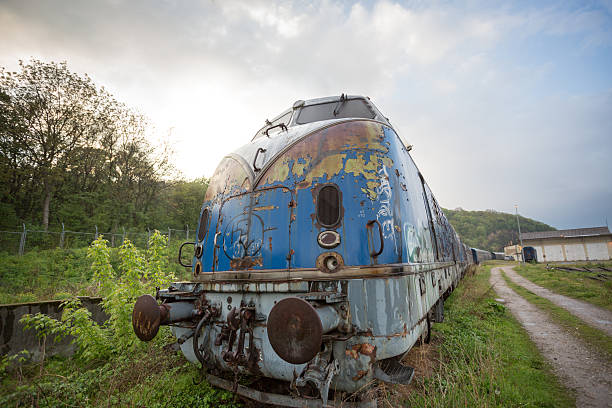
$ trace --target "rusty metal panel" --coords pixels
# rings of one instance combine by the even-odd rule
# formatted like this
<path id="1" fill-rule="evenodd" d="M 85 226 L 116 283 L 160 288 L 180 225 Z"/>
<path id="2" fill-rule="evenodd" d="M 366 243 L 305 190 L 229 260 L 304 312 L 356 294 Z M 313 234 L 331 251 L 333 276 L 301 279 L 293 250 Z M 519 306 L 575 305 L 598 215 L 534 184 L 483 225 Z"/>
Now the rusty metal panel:
<path id="1" fill-rule="evenodd" d="M 214 270 L 243 270 L 279 268 L 289 268 L 288 256 L 290 249 L 289 223 L 290 219 L 292 195 L 291 191 L 282 187 L 276 187 L 243 194 L 225 200 L 221 205 L 216 235 L 217 234 Z"/>
<path id="2" fill-rule="evenodd" d="M 296 190 L 297 199 L 291 226 L 293 242 L 299 237 L 299 251 L 294 249 L 292 266 L 297 268 L 313 266 L 313 262 L 324 250 L 316 243 L 316 237 L 324 228 L 318 224 L 315 216 L 316 194 L 318 187 L 327 184 L 337 185 L 342 193 L 343 218 L 342 223 L 333 229 L 340 235 L 340 246 L 335 250 L 340 253 L 346 265 L 365 265 L 373 262 L 369 255 L 373 247 L 382 245 L 365 226 L 369 220 L 378 220 L 383 231 L 383 253 L 374 261 L 380 263 L 433 261 L 433 250 L 424 204 L 416 200 L 406 200 L 400 197 L 415 193 L 418 186 L 418 172 L 400 140 L 392 129 L 379 123 L 364 121 L 351 121 L 322 129 L 301 140 L 278 158 L 258 179 L 258 186 L 282 184 Z"/>

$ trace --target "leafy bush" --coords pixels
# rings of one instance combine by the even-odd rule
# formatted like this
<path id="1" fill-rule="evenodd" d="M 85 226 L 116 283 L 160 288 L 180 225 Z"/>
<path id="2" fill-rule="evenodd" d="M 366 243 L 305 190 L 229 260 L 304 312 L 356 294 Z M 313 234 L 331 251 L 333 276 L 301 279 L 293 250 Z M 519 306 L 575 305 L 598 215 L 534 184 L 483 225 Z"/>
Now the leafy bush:
<path id="1" fill-rule="evenodd" d="M 26 328 L 34 328 L 41 338 L 54 334 L 58 340 L 70 334 L 78 348 L 77 357 L 87 361 L 110 358 L 135 352 L 144 346 L 133 333 L 131 322 L 132 309 L 136 298 L 144 293 L 151 293 L 158 287 L 167 285 L 176 278 L 170 270 L 165 252 L 167 243 L 165 237 L 156 230 L 150 239 L 148 251 L 144 252 L 134 247 L 127 239 L 119 249 L 119 266 L 114 268 L 111 262 L 111 251 L 106 240 L 101 236 L 92 243 L 88 250 L 87 257 L 91 262 L 92 279 L 103 299 L 102 306 L 109 318 L 104 324 L 100 325 L 91 319 L 91 314 L 76 298 L 64 302 L 62 316 L 60 321 L 43 314 L 24 315 L 21 320 Z M 168 339 L 168 330 L 162 330 L 155 340 L 159 344 Z"/>

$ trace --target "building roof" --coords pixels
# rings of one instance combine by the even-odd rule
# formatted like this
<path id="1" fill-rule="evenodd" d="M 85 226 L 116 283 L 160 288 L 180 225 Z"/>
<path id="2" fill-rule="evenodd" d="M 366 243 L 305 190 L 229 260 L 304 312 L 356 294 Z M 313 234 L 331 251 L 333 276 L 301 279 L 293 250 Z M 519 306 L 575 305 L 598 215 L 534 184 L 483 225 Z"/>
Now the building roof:
<path id="1" fill-rule="evenodd" d="M 521 239 L 525 240 L 532 239 L 564 238 L 576 237 L 595 236 L 601 236 L 612 235 L 607 226 L 601 227 L 583 228 L 562 230 L 548 231 L 533 232 L 521 233 Z"/>

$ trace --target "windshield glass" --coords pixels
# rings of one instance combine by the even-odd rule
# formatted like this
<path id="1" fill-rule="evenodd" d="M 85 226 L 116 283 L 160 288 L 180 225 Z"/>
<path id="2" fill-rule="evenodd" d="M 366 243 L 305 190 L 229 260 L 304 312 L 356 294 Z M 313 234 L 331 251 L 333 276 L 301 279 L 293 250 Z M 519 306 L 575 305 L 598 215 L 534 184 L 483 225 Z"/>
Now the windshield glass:
<path id="1" fill-rule="evenodd" d="M 263 136 L 266 136 L 265 131 L 270 128 L 277 125 L 281 124 L 288 126 L 291 119 L 292 114 L 292 110 L 284 112 L 277 117 L 271 122 L 267 123 L 265 126 L 260 129 L 252 140 L 258 139 Z M 280 132 L 282 130 L 280 126 L 276 128 L 269 131 L 268 136 L 272 136 L 276 133 Z"/>
<path id="2" fill-rule="evenodd" d="M 307 106 L 301 108 L 296 121 L 297 124 L 302 124 L 325 120 L 343 118 L 366 118 L 371 119 L 375 117 L 375 114 L 364 100 L 360 99 L 354 99 L 352 100 L 345 100 Z"/>

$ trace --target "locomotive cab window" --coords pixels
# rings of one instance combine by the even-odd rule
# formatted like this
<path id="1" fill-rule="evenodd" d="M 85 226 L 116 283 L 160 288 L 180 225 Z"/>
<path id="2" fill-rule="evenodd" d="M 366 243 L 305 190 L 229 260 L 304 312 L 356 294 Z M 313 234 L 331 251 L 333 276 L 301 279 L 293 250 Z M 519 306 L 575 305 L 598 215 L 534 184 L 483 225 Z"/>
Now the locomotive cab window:
<path id="1" fill-rule="evenodd" d="M 333 185 L 326 185 L 319 190 L 317 197 L 317 219 L 320 224 L 325 227 L 334 227 L 339 223 L 341 214 L 340 207 L 340 202 L 341 198 L 340 193 L 337 187 Z"/>
<path id="2" fill-rule="evenodd" d="M 332 119 L 347 118 L 364 118 L 371 119 L 375 117 L 375 114 L 365 101 L 361 99 L 344 100 L 307 106 L 301 108 L 296 121 L 297 124 L 302 124 Z"/>
<path id="3" fill-rule="evenodd" d="M 202 241 L 206 235 L 208 229 L 209 221 L 209 209 L 205 208 L 201 216 L 199 228 L 198 233 L 198 241 Z"/>

